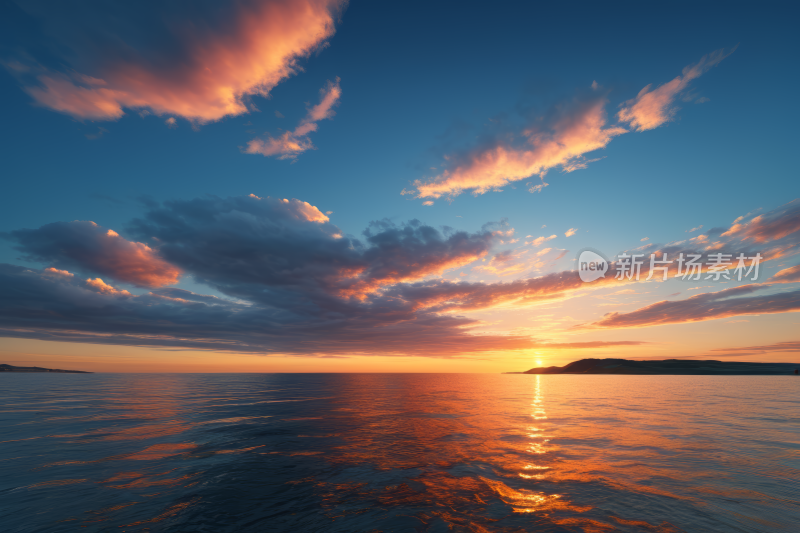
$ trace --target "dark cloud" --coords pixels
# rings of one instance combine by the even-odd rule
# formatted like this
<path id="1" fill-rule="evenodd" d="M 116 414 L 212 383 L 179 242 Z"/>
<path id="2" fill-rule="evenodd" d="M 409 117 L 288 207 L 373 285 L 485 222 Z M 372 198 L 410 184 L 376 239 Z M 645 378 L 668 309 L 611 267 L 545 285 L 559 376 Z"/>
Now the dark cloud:
<path id="1" fill-rule="evenodd" d="M 102 227 L 91 221 L 53 222 L 37 229 L 26 229 L 13 231 L 2 236 L 16 243 L 15 249 L 23 253 L 28 261 L 42 262 L 61 269 L 75 270 L 97 274 L 121 281 L 144 287 L 156 287 L 177 283 L 181 273 L 180 269 L 166 262 L 150 247 L 142 243 L 128 241 L 113 231 Z"/>
<path id="2" fill-rule="evenodd" d="M 77 277 L 0 264 L 0 336 L 92 343 L 259 353 L 314 354 L 371 354 L 451 357 L 470 352 L 519 349 L 533 346 L 533 341 L 527 336 L 472 335 L 464 329 L 477 323 L 467 318 L 415 312 L 407 306 L 381 304 L 341 309 L 339 313 L 299 314 L 296 309 L 283 309 L 263 304 L 241 303 L 178 289 L 160 289 L 139 296 L 96 292 Z"/>
<path id="3" fill-rule="evenodd" d="M 737 316 L 791 312 L 800 310 L 800 290 L 757 296 L 749 296 L 753 293 L 770 288 L 769 284 L 750 284 L 705 294 L 701 294 L 679 301 L 661 301 L 628 313 L 609 313 L 597 322 L 577 326 L 578 329 L 645 327 L 658 325 L 694 322 Z"/>
<path id="4" fill-rule="evenodd" d="M 133 221 L 129 229 L 136 236 L 157 246 L 161 255 L 170 262 L 192 273 L 198 282 L 209 284 L 228 295 L 275 304 L 282 297 L 325 305 L 339 304 L 341 300 L 362 299 L 384 286 L 419 279 L 470 263 L 484 256 L 495 242 L 495 235 L 487 229 L 477 233 L 451 232 L 446 237 L 439 231 L 416 220 L 398 226 L 386 220 L 373 222 L 364 233 L 364 242 L 352 236 L 345 236 L 317 208 L 299 200 L 250 197 L 224 198 L 211 197 L 186 201 L 174 201 L 151 207 L 144 217 Z"/>

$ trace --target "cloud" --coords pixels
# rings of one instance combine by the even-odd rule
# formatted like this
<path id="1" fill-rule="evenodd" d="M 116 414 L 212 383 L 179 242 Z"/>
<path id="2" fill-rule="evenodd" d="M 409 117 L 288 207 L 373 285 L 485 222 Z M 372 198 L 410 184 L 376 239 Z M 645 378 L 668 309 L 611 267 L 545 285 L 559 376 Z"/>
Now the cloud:
<path id="1" fill-rule="evenodd" d="M 28 260 L 46 263 L 66 269 L 80 270 L 107 276 L 116 280 L 144 287 L 158 287 L 177 283 L 182 273 L 181 269 L 164 260 L 157 251 L 144 243 L 128 241 L 112 230 L 104 228 L 91 221 L 74 221 L 47 224 L 37 229 L 25 229 L 10 232 L 4 236 L 16 243 L 15 249 L 23 253 Z M 47 272 L 57 271 L 54 267 Z"/>
<path id="2" fill-rule="evenodd" d="M 468 264 L 485 256 L 501 235 L 496 233 L 503 224 L 488 225 L 480 232 L 471 234 L 451 231 L 446 235 L 416 220 L 397 225 L 386 220 L 374 221 L 363 233 L 364 241 L 345 235 L 315 207 L 301 201 L 248 196 L 222 199 L 213 197 L 188 201 L 174 201 L 152 208 L 144 218 L 134 220 L 129 228 L 133 234 L 159 243 L 159 251 L 166 260 L 184 269 L 190 270 L 196 279 L 230 295 L 245 299 L 258 298 L 273 302 L 271 291 L 302 290 L 305 294 L 299 301 L 327 301 L 333 298 L 362 298 L 388 284 L 417 280 Z"/>
<path id="3" fill-rule="evenodd" d="M 565 237 L 570 237 L 574 235 L 578 231 L 577 228 L 569 228 L 565 233 Z"/>
<path id="4" fill-rule="evenodd" d="M 333 107 L 338 104 L 341 94 L 340 81 L 337 77 L 334 82 L 328 81 L 325 87 L 320 92 L 320 103 L 309 109 L 306 116 L 293 131 L 284 132 L 281 136 L 276 138 L 268 136 L 266 140 L 256 139 L 249 141 L 247 147 L 244 151 L 251 154 L 261 154 L 265 156 L 276 156 L 280 159 L 295 159 L 300 153 L 315 148 L 308 135 L 318 129 L 317 122 L 324 119 L 332 119 L 335 114 Z"/>
<path id="5" fill-rule="evenodd" d="M 608 276 L 586 285 L 574 269 L 505 282 L 448 281 L 441 276 L 446 271 L 482 264 L 502 275 L 519 267 L 528 248 L 495 252 L 494 248 L 514 233 L 505 221 L 488 224 L 475 233 L 435 228 L 414 220 L 399 225 L 387 220 L 374 221 L 359 237 L 344 234 L 319 208 L 303 201 L 249 195 L 231 198 L 208 197 L 148 204 L 144 213 L 125 227 L 133 242 L 89 222 L 58 223 L 5 235 L 25 250 L 27 259 L 45 262 L 43 270 L 0 264 L 0 336 L 66 341 L 274 354 L 327 355 L 377 354 L 455 357 L 467 354 L 528 349 L 546 344 L 528 335 L 487 332 L 489 325 L 464 313 L 495 308 L 519 308 L 568 299 L 604 287 L 626 288 L 636 281 Z M 711 319 L 750 314 L 796 311 L 800 292 L 776 292 L 785 285 L 747 285 L 673 302 L 659 302 L 631 313 L 610 315 L 583 328 L 630 327 Z M 154 288 L 146 294 L 130 294 L 104 281 L 127 272 L 107 257 L 126 256 L 147 246 L 154 259 L 225 296 L 220 298 L 175 288 Z M 766 260 L 791 251 L 788 236 L 761 251 Z M 670 244 L 657 251 L 673 258 L 689 249 Z M 764 221 L 793 215 L 784 207 L 764 214 Z M 85 281 L 66 270 L 67 265 L 94 274 Z M 725 246 L 740 246 L 741 239 L 726 236 Z M 552 250 L 546 254 L 563 257 L 567 250 Z M 642 283 L 650 268 L 647 260 L 642 268 Z"/>
<path id="6" fill-rule="evenodd" d="M 752 346 L 729 348 L 721 348 L 709 350 L 716 356 L 730 356 L 751 355 L 778 352 L 792 353 L 796 352 L 800 352 L 800 342 L 796 341 L 789 341 L 785 342 L 781 342 L 769 345 Z"/>
<path id="7" fill-rule="evenodd" d="M 685 67 L 681 75 L 651 91 L 652 84 L 644 87 L 635 98 L 623 103 L 617 116 L 620 122 L 627 123 L 636 131 L 644 131 L 656 128 L 671 120 L 678 109 L 673 106 L 676 97 L 686 90 L 690 82 L 698 77 L 720 62 L 735 51 L 736 47 L 728 51 L 720 49 L 702 57 L 698 63 Z"/>
<path id="8" fill-rule="evenodd" d="M 177 122 L 175 118 L 173 117 L 169 117 L 169 118 L 165 120 L 165 124 L 166 124 L 168 128 L 173 129 L 177 128 Z"/>
<path id="9" fill-rule="evenodd" d="M 624 103 L 617 115 L 620 124 L 607 125 L 606 98 L 595 96 L 587 100 L 575 100 L 569 105 L 557 106 L 546 119 L 528 127 L 516 135 L 517 141 L 512 138 L 499 139 L 485 145 L 475 147 L 464 154 L 448 157 L 448 168 L 439 174 L 428 179 L 414 180 L 414 190 L 404 190 L 402 194 L 415 194 L 417 198 L 453 197 L 469 190 L 476 195 L 499 189 L 507 184 L 536 175 L 543 178 L 550 169 L 559 168 L 565 173 L 581 169 L 600 158 L 587 160 L 585 154 L 604 148 L 616 137 L 629 131 L 625 123 L 637 131 L 652 129 L 670 120 L 676 111 L 672 104 L 677 95 L 683 91 L 691 81 L 732 53 L 719 50 L 703 57 L 697 64 L 686 67 L 681 76 L 654 90 L 648 84 L 635 98 Z M 549 185 L 542 179 L 542 184 L 527 184 L 529 192 L 540 192 Z M 591 87 L 596 91 L 598 87 L 594 82 Z"/>
<path id="10" fill-rule="evenodd" d="M 546 343 L 535 346 L 539 348 L 578 349 L 615 347 L 620 346 L 639 346 L 653 344 L 645 341 L 586 341 L 584 342 L 560 343 Z"/>
<path id="11" fill-rule="evenodd" d="M 758 243 L 762 243 L 781 239 L 800 230 L 800 200 L 796 199 L 781 208 L 762 215 L 757 216 L 748 222 L 742 222 L 743 217 L 739 217 L 727 231 L 721 234 L 725 236 L 736 236 L 744 240 L 751 239 Z"/>
<path id="12" fill-rule="evenodd" d="M 103 137 L 105 133 L 108 133 L 108 130 L 102 127 L 98 127 L 98 131 L 96 133 L 90 134 L 89 133 L 85 134 L 85 137 L 89 140 L 96 140 Z"/>
<path id="13" fill-rule="evenodd" d="M 454 196 L 466 190 L 472 190 L 476 195 L 497 189 L 511 182 L 521 180 L 534 175 L 544 176 L 550 168 L 561 167 L 566 173 L 584 167 L 583 154 L 605 147 L 612 138 L 625 132 L 624 128 L 606 125 L 605 99 L 600 98 L 584 102 L 575 102 L 569 107 L 558 111 L 547 128 L 530 128 L 521 133 L 525 140 L 522 146 L 514 147 L 504 142 L 472 151 L 455 163 L 453 167 L 427 181 L 418 180 L 414 182 L 418 198 L 438 198 L 444 196 Z M 545 185 L 532 187 L 532 192 L 540 191 Z"/>
<path id="14" fill-rule="evenodd" d="M 93 279 L 95 280 L 89 279 L 86 280 L 86 286 L 95 291 L 103 294 L 115 296 L 131 296 L 130 292 L 126 290 L 119 290 L 111 285 L 107 284 L 100 278 Z"/>
<path id="15" fill-rule="evenodd" d="M 800 290 L 759 296 L 750 296 L 751 293 L 769 288 L 768 284 L 751 284 L 710 293 L 700 294 L 678 301 L 661 301 L 628 313 L 610 313 L 597 322 L 576 326 L 580 329 L 645 327 L 658 325 L 704 321 L 735 316 L 794 312 L 800 310 Z"/>
<path id="16" fill-rule="evenodd" d="M 65 270 L 61 270 L 51 267 L 47 267 L 49 268 L 44 269 L 43 274 L 48 275 L 71 277 L 75 275 Z"/>
<path id="17" fill-rule="evenodd" d="M 513 252 L 512 249 L 495 254 L 487 263 L 475 267 L 474 271 L 501 276 L 506 276 L 514 274 L 518 274 L 530 269 L 531 265 L 523 259 L 525 252 Z"/>
<path id="18" fill-rule="evenodd" d="M 527 184 L 529 187 L 528 191 L 531 193 L 538 193 L 542 191 L 545 187 L 549 186 L 549 183 L 545 182 L 542 178 L 542 183 L 530 186 L 532 185 L 529 183 Z"/>
<path id="19" fill-rule="evenodd" d="M 554 234 L 548 237 L 542 236 L 525 243 L 531 245 L 535 247 L 537 247 L 543 244 L 548 241 L 555 239 L 558 236 Z"/>
<path id="20" fill-rule="evenodd" d="M 155 17 L 142 13 L 137 4 L 88 10 L 70 5 L 35 14 L 45 18 L 40 22 L 64 53 L 60 59 L 68 66 L 56 70 L 33 64 L 14 72 L 36 76 L 23 81 L 25 90 L 42 106 L 82 119 L 113 120 L 120 118 L 127 109 L 145 110 L 158 115 L 170 114 L 200 124 L 248 112 L 248 98 L 254 95 L 267 96 L 277 84 L 300 70 L 299 61 L 321 47 L 334 33 L 334 20 L 345 3 L 340 0 L 271 0 L 266 2 L 248 1 L 238 2 L 231 8 L 187 2 L 166 7 Z"/>
<path id="21" fill-rule="evenodd" d="M 150 346 L 266 354 L 331 355 L 415 355 L 431 357 L 451 357 L 477 352 L 523 349 L 533 345 L 529 336 L 471 335 L 466 328 L 477 325 L 476 321 L 460 317 L 441 316 L 434 313 L 415 313 L 402 306 L 383 300 L 380 305 L 361 305 L 311 309 L 308 302 L 296 301 L 291 306 L 286 298 L 278 299 L 272 304 L 241 304 L 230 300 L 201 295 L 179 289 L 157 290 L 138 296 L 129 296 L 96 289 L 94 284 L 42 275 L 37 271 L 0 263 L 0 336 L 117 345 Z M 302 292 L 295 292 L 294 297 L 302 297 Z"/>
<path id="22" fill-rule="evenodd" d="M 775 283 L 787 283 L 800 282 L 800 264 L 792 267 L 781 270 L 771 277 L 768 281 Z"/>

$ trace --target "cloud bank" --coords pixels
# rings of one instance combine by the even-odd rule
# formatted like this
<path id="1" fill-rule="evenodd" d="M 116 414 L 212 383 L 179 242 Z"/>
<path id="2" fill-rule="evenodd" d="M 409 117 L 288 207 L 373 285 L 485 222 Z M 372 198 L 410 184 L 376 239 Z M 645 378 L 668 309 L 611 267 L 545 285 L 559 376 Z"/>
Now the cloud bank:
<path id="1" fill-rule="evenodd" d="M 319 208 L 301 200 L 251 196 L 226 198 L 208 197 L 151 204 L 124 228 L 130 239 L 90 222 L 61 222 L 6 234 L 28 260 L 44 263 L 43 270 L 0 264 L 0 336 L 83 342 L 216 350 L 266 354 L 335 355 L 373 354 L 447 357 L 533 348 L 580 349 L 605 346 L 594 341 L 550 343 L 526 334 L 487 333 L 487 324 L 462 314 L 492 308 L 519 308 L 576 297 L 600 288 L 638 283 L 610 275 L 586 285 L 573 269 L 503 282 L 449 281 L 441 275 L 456 268 L 498 274 L 518 273 L 523 254 L 534 254 L 527 245 L 495 251 L 514 234 L 505 221 L 487 224 L 475 233 L 430 227 L 415 219 L 400 225 L 386 220 L 373 221 L 359 237 L 344 234 Z M 768 283 L 744 285 L 675 301 L 658 302 L 629 313 L 613 313 L 580 328 L 586 330 L 675 324 L 750 314 L 793 312 L 800 309 L 800 292 L 772 279 Z M 736 220 L 747 227 L 770 227 L 773 240 L 757 244 L 766 261 L 799 251 L 800 230 L 787 233 L 797 215 L 794 202 L 762 215 L 759 222 Z M 742 231 L 713 242 L 710 238 L 654 247 L 659 255 L 724 250 L 754 243 Z M 222 298 L 165 286 L 178 281 L 182 275 L 218 291 Z M 649 272 L 649 261 L 642 265 L 641 284 Z M 603 341 L 624 347 L 634 341 Z M 126 283 L 140 289 L 121 287 Z"/>

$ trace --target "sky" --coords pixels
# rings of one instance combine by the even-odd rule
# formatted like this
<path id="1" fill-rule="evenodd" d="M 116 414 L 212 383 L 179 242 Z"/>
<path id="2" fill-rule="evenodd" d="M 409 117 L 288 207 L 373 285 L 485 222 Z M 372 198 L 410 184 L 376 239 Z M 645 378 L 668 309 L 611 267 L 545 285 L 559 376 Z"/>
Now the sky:
<path id="1" fill-rule="evenodd" d="M 791 3 L 694 3 L 645 6 L 639 3 L 544 5 L 525 2 L 376 2 L 327 0 L 137 3 L 78 2 L 0 2 L 0 107 L 3 193 L 0 197 L 0 358 L 4 363 L 109 372 L 501 372 L 556 365 L 591 357 L 797 362 L 800 349 L 800 187 L 795 169 L 798 69 L 794 66 L 800 47 Z M 583 282 L 579 257 L 587 249 L 606 261 L 605 277 Z M 687 276 L 683 261 L 695 256 L 700 269 Z M 637 280 L 630 261 L 641 261 Z"/>

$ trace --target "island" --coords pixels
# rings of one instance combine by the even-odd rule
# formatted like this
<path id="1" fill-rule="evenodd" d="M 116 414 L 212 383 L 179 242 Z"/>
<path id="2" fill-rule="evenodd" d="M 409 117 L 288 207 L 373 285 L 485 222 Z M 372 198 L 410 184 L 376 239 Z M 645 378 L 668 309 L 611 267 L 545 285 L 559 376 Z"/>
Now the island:
<path id="1" fill-rule="evenodd" d="M 5 364 L 0 364 L 0 372 L 25 372 L 29 373 L 34 372 L 67 373 L 82 373 L 87 374 L 92 372 L 74 370 L 52 369 L 45 368 L 39 367 L 24 367 L 16 366 Z"/>
<path id="2" fill-rule="evenodd" d="M 562 367 L 554 366 L 533 368 L 524 372 L 507 372 L 507 374 L 611 374 L 634 375 L 797 375 L 800 370 L 800 364 L 782 363 L 728 362 L 712 360 L 681 360 L 677 359 L 657 360 L 642 360 L 644 361 L 609 358 L 605 359 L 584 359 L 572 362 Z"/>

